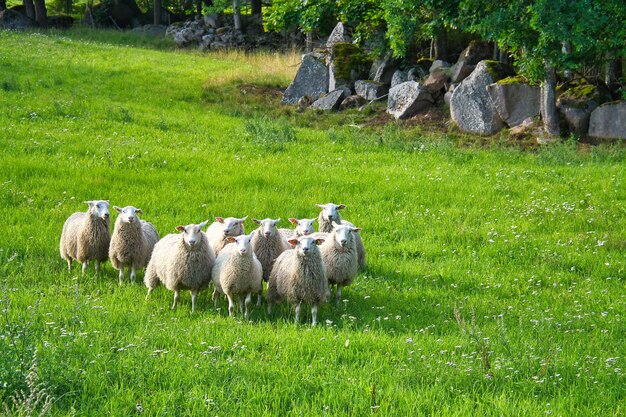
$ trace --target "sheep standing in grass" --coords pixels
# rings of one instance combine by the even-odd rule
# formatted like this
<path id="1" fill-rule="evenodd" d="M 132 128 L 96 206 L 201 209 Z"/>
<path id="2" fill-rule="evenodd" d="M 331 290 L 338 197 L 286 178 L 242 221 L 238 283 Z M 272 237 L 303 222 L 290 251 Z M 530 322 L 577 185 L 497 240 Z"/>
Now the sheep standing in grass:
<path id="1" fill-rule="evenodd" d="M 225 294 L 228 299 L 229 307 L 229 316 L 234 316 L 235 306 L 235 300 L 238 299 L 239 309 L 242 313 L 245 298 L 245 308 L 244 317 L 247 321 L 249 314 L 249 306 L 252 293 L 259 293 L 262 289 L 262 265 L 255 255 L 251 243 L 255 235 L 255 230 L 249 235 L 240 235 L 236 237 L 227 237 L 230 243 L 224 247 L 216 259 L 212 274 L 212 280 L 215 286 L 213 296 L 215 301 L 218 293 Z"/>
<path id="2" fill-rule="evenodd" d="M 90 260 L 95 260 L 95 267 L 96 273 L 99 273 L 100 263 L 107 261 L 110 239 L 110 231 L 109 202 L 104 200 L 86 201 L 89 207 L 87 212 L 75 212 L 64 222 L 62 233 L 60 240 L 60 256 L 67 261 L 68 266 L 68 270 L 71 270 L 71 264 L 73 260 L 78 260 L 82 265 L 82 273 L 84 274 Z"/>
<path id="3" fill-rule="evenodd" d="M 213 248 L 215 256 L 218 256 L 219 252 L 229 243 L 227 238 L 241 235 L 245 233 L 245 229 L 243 224 L 247 217 L 239 218 L 227 217 L 229 218 L 216 217 L 216 222 L 213 222 L 208 228 L 206 233 L 208 237 L 211 248 Z"/>
<path id="4" fill-rule="evenodd" d="M 354 225 L 346 220 L 342 220 L 339 210 L 346 208 L 346 205 L 342 204 L 337 205 L 332 203 L 326 204 L 318 204 L 316 205 L 322 209 L 318 217 L 319 219 L 319 231 L 322 232 L 329 233 L 333 231 L 332 224 L 342 225 L 343 224 L 354 227 Z M 359 268 L 364 269 L 366 266 L 366 255 L 360 234 L 356 234 L 355 239 Z"/>
<path id="5" fill-rule="evenodd" d="M 109 249 L 109 258 L 114 269 L 119 270 L 119 284 L 122 285 L 124 278 L 124 268 L 131 268 L 130 281 L 134 284 L 137 269 L 145 268 L 149 261 L 154 247 L 159 239 L 159 236 L 155 228 L 151 223 L 139 218 L 136 214 L 142 214 L 142 210 L 131 206 L 127 206 L 123 208 L 115 206 L 113 207 L 119 214 L 115 223 Z"/>
<path id="6" fill-rule="evenodd" d="M 211 283 L 211 271 L 215 262 L 214 252 L 210 246 L 206 235 L 201 229 L 208 224 L 208 220 L 199 224 L 190 224 L 186 226 L 179 225 L 175 229 L 182 233 L 176 234 L 169 234 L 155 244 L 152 256 L 145 271 L 144 282 L 148 290 L 147 298 L 153 290 L 162 282 L 168 290 L 174 291 L 174 300 L 172 310 L 177 306 L 180 290 L 189 290 L 192 297 L 192 312 L 194 312 L 198 292 L 206 288 Z"/>
<path id="7" fill-rule="evenodd" d="M 327 235 L 329 236 L 320 247 L 322 257 L 329 286 L 336 285 L 336 300 L 338 304 L 341 300 L 341 295 L 342 287 L 350 285 L 356 276 L 358 271 L 358 263 L 356 245 L 356 235 L 362 229 L 346 225 L 339 225 L 333 224 L 333 231 Z"/>
<path id="8" fill-rule="evenodd" d="M 274 263 L 277 257 L 286 250 L 291 249 L 291 247 L 287 240 L 279 231 L 276 226 L 280 219 L 273 220 L 268 218 L 263 220 L 253 219 L 253 222 L 260 226 L 256 231 L 252 240 L 252 245 L 256 256 L 261 263 L 263 271 L 263 281 L 267 282 Z M 258 295 L 257 305 L 260 305 L 261 299 L 262 288 Z"/>
<path id="9" fill-rule="evenodd" d="M 268 310 L 269 315 L 274 304 L 284 299 L 294 306 L 296 315 L 295 321 L 299 322 L 301 307 L 302 302 L 311 305 L 312 324 L 315 326 L 317 322 L 317 312 L 318 306 L 326 301 L 328 289 L 328 284 L 320 251 L 316 244 L 321 244 L 321 240 L 316 240 L 309 236 L 304 236 L 288 241 L 295 248 L 283 252 L 276 260 L 270 275 L 267 294 Z"/>
<path id="10" fill-rule="evenodd" d="M 285 239 L 296 238 L 314 233 L 313 222 L 318 219 L 310 219 L 302 218 L 304 219 L 289 218 L 289 220 L 292 224 L 296 225 L 296 229 L 290 229 L 282 228 L 278 229 Z"/>

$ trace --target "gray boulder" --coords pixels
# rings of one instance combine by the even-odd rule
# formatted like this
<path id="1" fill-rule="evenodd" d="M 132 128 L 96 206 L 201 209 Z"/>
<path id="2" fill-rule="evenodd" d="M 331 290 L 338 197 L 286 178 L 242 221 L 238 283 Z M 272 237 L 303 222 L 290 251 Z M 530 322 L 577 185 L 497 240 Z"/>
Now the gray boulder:
<path id="1" fill-rule="evenodd" d="M 370 101 L 375 100 L 383 96 L 388 93 L 388 87 L 383 83 L 370 80 L 359 80 L 355 82 L 355 90 L 356 94 Z"/>
<path id="2" fill-rule="evenodd" d="M 585 80 L 575 80 L 562 87 L 563 91 L 557 100 L 557 108 L 565 121 L 570 131 L 582 136 L 586 135 L 588 131 L 591 112 L 603 103 L 610 100 L 610 95 L 604 86 L 600 86 L 587 83 Z"/>
<path id="3" fill-rule="evenodd" d="M 363 106 L 367 102 L 363 97 L 356 95 L 353 95 L 346 97 L 342 102 L 340 106 L 340 110 L 343 110 L 351 108 L 357 108 Z"/>
<path id="4" fill-rule="evenodd" d="M 391 81 L 391 88 L 392 88 L 400 84 L 409 80 L 408 77 L 408 72 L 400 70 L 396 70 L 393 75 Z"/>
<path id="5" fill-rule="evenodd" d="M 539 115 L 540 111 L 540 91 L 539 87 L 531 86 L 522 82 L 507 82 L 508 78 L 499 82 L 487 86 L 487 90 L 499 116 L 509 127 L 514 127 L 520 124 L 525 120 Z M 515 79 L 510 80 L 515 81 Z"/>
<path id="6" fill-rule="evenodd" d="M 461 53 L 458 58 L 457 63 L 463 62 L 467 65 L 474 65 L 478 64 L 481 60 L 488 60 L 492 58 L 493 54 L 493 48 L 487 43 L 476 41 L 472 41 Z"/>
<path id="7" fill-rule="evenodd" d="M 476 66 L 468 64 L 464 61 L 458 62 L 449 69 L 450 79 L 451 77 L 451 82 L 456 83 L 460 83 L 472 73 Z"/>
<path id="8" fill-rule="evenodd" d="M 350 42 L 350 37 L 346 35 L 346 31 L 342 22 L 338 22 L 337 24 L 331 33 L 326 43 L 326 47 L 331 54 L 334 48 L 337 43 Z"/>
<path id="9" fill-rule="evenodd" d="M 321 97 L 311 104 L 310 108 L 314 109 L 330 111 L 333 110 L 337 110 L 341 104 L 345 96 L 345 89 L 339 89 L 331 92 Z"/>
<path id="10" fill-rule="evenodd" d="M 487 86 L 511 74 L 510 68 L 494 61 L 481 61 L 471 75 L 462 82 L 453 92 L 450 101 L 451 118 L 462 131 L 488 135 L 496 133 L 504 127 L 505 123 L 500 117 L 487 91 Z"/>
<path id="11" fill-rule="evenodd" d="M 429 70 L 430 73 L 436 72 L 436 71 L 449 69 L 451 66 L 449 63 L 442 60 L 435 60 L 430 67 Z"/>
<path id="12" fill-rule="evenodd" d="M 389 93 L 387 112 L 392 115 L 397 119 L 404 119 L 410 117 L 423 110 L 429 107 L 434 101 L 430 93 L 418 83 L 414 81 L 408 81 L 392 88 Z"/>
<path id="13" fill-rule="evenodd" d="M 0 12 L 0 29 L 17 30 L 22 30 L 34 27 L 36 26 L 35 21 L 16 11 L 10 9 L 6 9 Z"/>
<path id="14" fill-rule="evenodd" d="M 394 74 L 398 68 L 396 60 L 392 57 L 391 53 L 387 53 L 385 57 L 381 60 L 378 60 L 373 63 L 371 68 L 370 73 L 369 79 L 389 86 L 391 83 Z"/>
<path id="15" fill-rule="evenodd" d="M 308 96 L 315 100 L 328 91 L 329 81 L 329 74 L 328 69 L 324 63 L 324 55 L 313 53 L 308 53 L 303 56 L 302 62 L 293 81 L 288 87 L 283 95 L 281 102 L 285 104 L 296 104 L 301 97 Z"/>
<path id="16" fill-rule="evenodd" d="M 626 139 L 626 101 L 618 101 L 604 104 L 598 107 L 591 113 L 589 125 L 589 136 L 598 138 L 621 139 Z"/>

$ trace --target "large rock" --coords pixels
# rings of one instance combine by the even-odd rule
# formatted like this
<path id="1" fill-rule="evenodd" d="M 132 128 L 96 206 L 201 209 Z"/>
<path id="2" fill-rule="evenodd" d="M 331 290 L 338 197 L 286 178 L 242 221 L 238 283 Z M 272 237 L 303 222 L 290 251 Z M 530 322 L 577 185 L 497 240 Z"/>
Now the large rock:
<path id="1" fill-rule="evenodd" d="M 355 80 L 362 79 L 367 78 L 368 70 L 371 64 L 371 61 L 361 48 L 351 43 L 339 42 L 334 45 L 329 65 L 329 92 L 343 87 L 353 88 Z"/>
<path id="2" fill-rule="evenodd" d="M 343 110 L 351 108 L 357 108 L 363 106 L 367 102 L 363 97 L 356 95 L 353 95 L 346 97 L 342 102 L 340 106 L 340 110 Z"/>
<path id="3" fill-rule="evenodd" d="M 397 119 L 404 119 L 410 117 L 423 110 L 429 107 L 434 101 L 430 93 L 418 83 L 414 81 L 408 81 L 392 88 L 389 93 L 387 112 L 392 115 Z"/>
<path id="4" fill-rule="evenodd" d="M 366 99 L 371 101 L 381 97 L 388 93 L 388 88 L 385 84 L 378 82 L 370 80 L 359 80 L 355 82 L 355 90 L 356 94 Z"/>
<path id="5" fill-rule="evenodd" d="M 599 105 L 610 100 L 610 94 L 605 86 L 591 84 L 584 80 L 575 80 L 566 84 L 560 89 L 562 92 L 557 100 L 557 108 L 565 121 L 570 131 L 582 136 L 587 134 L 589 126 L 590 115 Z"/>
<path id="6" fill-rule="evenodd" d="M 331 54 L 334 48 L 337 43 L 343 43 L 350 42 L 350 38 L 347 34 L 342 22 L 338 22 L 337 24 L 331 33 L 326 43 L 326 47 Z"/>
<path id="7" fill-rule="evenodd" d="M 467 48 L 462 51 L 458 58 L 457 63 L 464 63 L 467 65 L 477 65 L 480 61 L 484 60 L 488 60 L 492 58 L 493 54 L 493 50 L 491 46 L 487 43 L 476 41 L 472 41 Z"/>
<path id="8" fill-rule="evenodd" d="M 604 104 L 598 107 L 591 113 L 589 125 L 589 136 L 599 138 L 622 139 L 626 139 L 626 101 L 619 101 Z"/>
<path id="9" fill-rule="evenodd" d="M 520 124 L 525 120 L 539 115 L 540 111 L 540 87 L 530 86 L 517 77 L 511 77 L 487 86 L 487 90 L 499 116 L 509 127 L 514 127 Z"/>
<path id="10" fill-rule="evenodd" d="M 331 110 L 337 110 L 341 104 L 345 96 L 345 89 L 339 89 L 331 92 L 321 97 L 311 104 L 310 108 L 314 109 L 330 111 Z"/>
<path id="11" fill-rule="evenodd" d="M 445 89 L 447 82 L 451 79 L 447 71 L 447 70 L 441 68 L 430 73 L 423 83 L 423 87 L 430 92 L 433 96 L 435 98 L 439 97 L 441 94 L 445 93 Z"/>
<path id="12" fill-rule="evenodd" d="M 369 79 L 390 86 L 393 76 L 393 75 L 398 68 L 398 65 L 395 59 L 392 57 L 391 53 L 387 53 L 385 57 L 381 60 L 378 60 L 373 63 L 369 75 Z"/>
<path id="13" fill-rule="evenodd" d="M 323 55 L 314 53 L 309 53 L 304 55 L 300 66 L 293 81 L 288 87 L 283 95 L 281 102 L 287 104 L 296 104 L 301 97 L 308 96 L 315 100 L 328 91 L 329 81 L 328 67 L 324 63 L 324 59 Z"/>
<path id="14" fill-rule="evenodd" d="M 396 70 L 393 75 L 391 81 L 391 88 L 392 88 L 404 82 L 408 81 L 408 71 Z"/>
<path id="15" fill-rule="evenodd" d="M 487 86 L 503 78 L 512 75 L 512 71 L 509 67 L 494 61 L 481 61 L 471 75 L 462 82 L 454 91 L 450 99 L 450 109 L 452 119 L 462 131 L 488 135 L 496 133 L 504 127 L 505 123 L 500 117 L 487 91 Z"/>
<path id="16" fill-rule="evenodd" d="M 451 78 L 451 82 L 456 83 L 460 83 L 472 73 L 475 68 L 475 65 L 470 65 L 463 61 L 459 61 L 448 70 Z"/>
<path id="17" fill-rule="evenodd" d="M 21 30 L 31 28 L 36 26 L 35 21 L 14 10 L 6 9 L 0 12 L 0 29 L 17 30 Z"/>

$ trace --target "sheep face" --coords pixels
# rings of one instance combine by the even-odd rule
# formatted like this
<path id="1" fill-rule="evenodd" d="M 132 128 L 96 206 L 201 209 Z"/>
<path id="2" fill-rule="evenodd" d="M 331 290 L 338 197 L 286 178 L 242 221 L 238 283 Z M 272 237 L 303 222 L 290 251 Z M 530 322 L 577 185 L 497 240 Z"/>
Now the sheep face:
<path id="1" fill-rule="evenodd" d="M 230 217 L 226 218 L 218 217 L 215 218 L 218 222 L 223 224 L 223 230 L 224 236 L 237 236 L 243 233 L 243 224 L 247 217 L 247 216 L 241 218 L 236 218 Z"/>
<path id="2" fill-rule="evenodd" d="M 231 243 L 236 243 L 238 251 L 242 256 L 247 253 L 252 252 L 251 240 L 253 237 L 255 232 L 254 231 L 248 235 L 241 235 L 234 237 L 231 236 L 226 239 Z"/>
<path id="3" fill-rule="evenodd" d="M 185 245 L 192 249 L 196 248 L 202 240 L 202 228 L 209 222 L 207 220 L 199 224 L 190 224 L 185 226 L 181 225 L 177 226 L 176 229 L 177 231 L 182 232 L 183 238 Z"/>
<path id="4" fill-rule="evenodd" d="M 354 240 L 354 233 L 358 232 L 362 229 L 346 225 L 339 225 L 333 224 L 334 231 L 333 236 L 335 240 L 336 244 L 342 247 L 345 247 Z"/>
<path id="5" fill-rule="evenodd" d="M 105 221 L 109 219 L 109 202 L 105 200 L 94 200 L 85 202 L 89 205 L 89 213 L 94 216 L 100 218 Z"/>
<path id="6" fill-rule="evenodd" d="M 261 220 L 253 219 L 253 222 L 259 225 L 260 227 L 261 236 L 268 238 L 275 236 L 278 233 L 276 225 L 279 223 L 280 219 L 273 220 L 268 218 Z"/>
<path id="7" fill-rule="evenodd" d="M 307 236 L 315 232 L 314 231 L 313 224 L 317 218 L 312 219 L 308 219 L 304 218 L 299 220 L 294 218 L 290 218 L 289 220 L 292 224 L 296 225 L 296 235 L 301 236 Z"/>
<path id="8" fill-rule="evenodd" d="M 323 241 L 323 239 L 315 239 L 309 236 L 302 236 L 296 239 L 291 239 L 288 241 L 295 249 L 298 256 L 307 256 L 315 250 L 315 246 L 321 244 Z"/>
<path id="9" fill-rule="evenodd" d="M 346 205 L 342 204 L 337 205 L 332 203 L 326 204 L 317 204 L 318 207 L 322 209 L 322 217 L 326 220 L 331 222 L 335 221 L 340 218 L 338 211 L 346 208 Z"/>
<path id="10" fill-rule="evenodd" d="M 118 212 L 122 222 L 127 223 L 133 223 L 139 220 L 136 214 L 142 214 L 142 210 L 133 206 L 128 206 L 121 208 L 116 206 L 112 207 Z"/>

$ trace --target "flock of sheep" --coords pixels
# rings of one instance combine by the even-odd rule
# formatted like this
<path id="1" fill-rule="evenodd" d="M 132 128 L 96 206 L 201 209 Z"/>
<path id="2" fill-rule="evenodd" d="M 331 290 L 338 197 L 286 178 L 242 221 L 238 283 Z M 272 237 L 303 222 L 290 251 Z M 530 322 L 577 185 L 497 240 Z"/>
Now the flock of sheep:
<path id="1" fill-rule="evenodd" d="M 198 293 L 214 284 L 213 299 L 216 305 L 220 294 L 225 295 L 228 300 L 230 317 L 235 315 L 235 301 L 247 320 L 252 296 L 257 294 L 257 306 L 261 303 L 263 281 L 267 282 L 266 298 L 270 315 L 273 306 L 285 299 L 295 307 L 295 321 L 299 322 L 302 303 L 310 305 L 313 326 L 317 321 L 317 307 L 330 298 L 330 286 L 335 285 L 337 303 L 341 300 L 342 287 L 351 284 L 360 268 L 365 268 L 365 251 L 358 228 L 342 218 L 339 212 L 347 206 L 330 203 L 317 206 L 322 209 L 318 216 L 319 232 L 314 232 L 313 225 L 316 219 L 289 219 L 296 227 L 292 229 L 277 228 L 280 219 L 253 220 L 259 227 L 246 236 L 243 222 L 248 218 L 218 218 L 203 232 L 208 220 L 201 223 L 176 226 L 177 234 L 169 234 L 161 239 L 152 224 L 138 217 L 142 210 L 132 206 L 121 208 L 113 205 L 118 214 L 112 235 L 110 229 L 109 202 L 104 200 L 87 201 L 88 212 L 75 212 L 65 221 L 60 241 L 60 254 L 67 262 L 70 271 L 73 259 L 82 263 L 82 273 L 86 271 L 89 261 L 95 261 L 95 270 L 99 272 L 100 264 L 108 259 L 119 274 L 120 286 L 125 278 L 125 269 L 130 271 L 130 281 L 134 283 L 137 269 L 145 268 L 144 282 L 150 294 L 160 283 L 175 293 L 172 309 L 177 306 L 180 290 L 190 290 L 194 312 Z"/>

